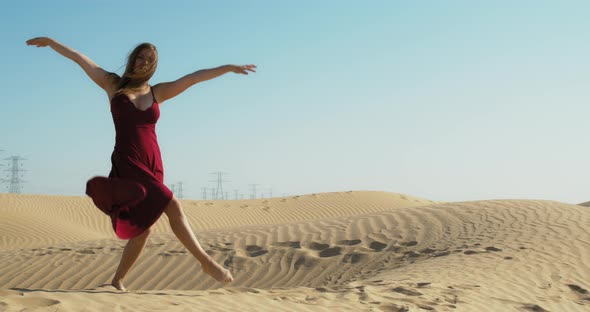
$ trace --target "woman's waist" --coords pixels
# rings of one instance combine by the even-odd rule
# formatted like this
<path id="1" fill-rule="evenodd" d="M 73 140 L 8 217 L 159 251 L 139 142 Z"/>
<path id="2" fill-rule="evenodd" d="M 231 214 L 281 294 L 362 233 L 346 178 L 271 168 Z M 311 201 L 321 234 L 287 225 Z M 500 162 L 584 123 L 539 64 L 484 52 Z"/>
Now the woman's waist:
<path id="1" fill-rule="evenodd" d="M 134 161 L 138 161 L 145 164 L 150 164 L 156 161 L 161 160 L 161 153 L 159 147 L 156 145 L 149 146 L 145 146 L 134 144 L 122 144 L 120 143 L 115 145 L 113 153 L 115 155 L 120 159 L 128 159 Z"/>
<path id="2" fill-rule="evenodd" d="M 159 150 L 158 142 L 155 133 L 117 133 L 115 140 L 115 149 L 123 151 L 136 151 L 144 153 L 144 152 L 149 153 L 155 150 Z"/>
<path id="3" fill-rule="evenodd" d="M 117 133 L 155 133 L 156 128 L 156 124 L 154 123 L 140 123 L 138 124 L 130 122 L 127 123 L 123 122 L 115 122 L 115 129 Z"/>
<path id="4" fill-rule="evenodd" d="M 159 146 L 156 138 L 136 138 L 122 137 L 118 136 L 115 141 L 115 148 L 121 150 L 131 150 L 143 152 L 148 152 L 155 150 L 159 150 Z"/>
<path id="5" fill-rule="evenodd" d="M 133 142 L 136 141 L 157 141 L 157 137 L 155 127 L 151 126 L 128 126 L 124 127 L 115 127 L 116 136 L 116 140 L 119 141 Z"/>

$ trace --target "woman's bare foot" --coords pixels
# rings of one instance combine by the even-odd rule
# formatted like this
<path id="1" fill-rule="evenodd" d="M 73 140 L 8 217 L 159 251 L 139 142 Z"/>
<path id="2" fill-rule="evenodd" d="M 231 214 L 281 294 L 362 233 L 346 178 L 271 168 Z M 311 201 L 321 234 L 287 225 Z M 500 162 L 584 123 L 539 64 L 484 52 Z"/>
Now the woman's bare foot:
<path id="1" fill-rule="evenodd" d="M 122 291 L 126 292 L 127 290 L 124 286 L 122 282 L 122 280 L 113 278 L 115 279 L 112 280 L 112 286 L 121 291 Z"/>
<path id="2" fill-rule="evenodd" d="M 201 264 L 203 271 L 218 281 L 224 283 L 228 283 L 233 281 L 234 279 L 230 271 L 224 268 L 213 260 L 205 261 Z"/>

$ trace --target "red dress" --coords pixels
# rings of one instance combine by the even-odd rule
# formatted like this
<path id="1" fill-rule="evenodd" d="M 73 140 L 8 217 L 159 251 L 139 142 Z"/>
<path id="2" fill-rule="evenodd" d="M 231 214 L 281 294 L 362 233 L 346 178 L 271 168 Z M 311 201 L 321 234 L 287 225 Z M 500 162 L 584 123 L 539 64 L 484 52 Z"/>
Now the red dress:
<path id="1" fill-rule="evenodd" d="M 159 106 L 151 90 L 153 101 L 150 107 L 144 111 L 136 108 L 127 95 L 120 93 L 112 98 L 110 105 L 116 132 L 116 142 L 111 158 L 112 168 L 108 178 L 96 177 L 88 181 L 86 192 L 93 200 L 96 206 L 111 217 L 113 228 L 118 237 L 124 239 L 132 238 L 142 233 L 157 221 L 174 195 L 163 182 L 164 176 L 162 160 L 156 134 L 156 123 L 160 115 Z"/>

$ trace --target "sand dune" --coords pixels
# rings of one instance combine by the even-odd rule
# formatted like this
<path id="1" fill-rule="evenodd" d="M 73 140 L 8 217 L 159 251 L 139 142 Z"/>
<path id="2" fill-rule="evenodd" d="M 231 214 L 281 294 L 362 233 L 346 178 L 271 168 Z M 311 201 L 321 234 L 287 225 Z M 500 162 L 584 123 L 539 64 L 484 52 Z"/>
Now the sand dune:
<path id="1" fill-rule="evenodd" d="M 198 264 L 169 231 L 165 217 L 158 222 L 144 252 L 127 277 L 128 293 L 120 293 L 108 285 L 118 262 L 125 242 L 114 238 L 107 218 L 94 208 L 88 198 L 0 194 L 0 209 L 3 217 L 0 223 L 0 310 L 17 311 L 24 309 L 55 311 L 103 311 L 107 310 L 174 311 L 587 311 L 590 305 L 590 210 L 582 206 L 549 201 L 521 200 L 502 200 L 449 203 L 440 203 L 395 193 L 354 191 L 267 199 L 235 201 L 183 201 L 186 212 L 202 244 L 214 258 L 232 270 L 236 280 L 225 288 L 201 272 Z"/>

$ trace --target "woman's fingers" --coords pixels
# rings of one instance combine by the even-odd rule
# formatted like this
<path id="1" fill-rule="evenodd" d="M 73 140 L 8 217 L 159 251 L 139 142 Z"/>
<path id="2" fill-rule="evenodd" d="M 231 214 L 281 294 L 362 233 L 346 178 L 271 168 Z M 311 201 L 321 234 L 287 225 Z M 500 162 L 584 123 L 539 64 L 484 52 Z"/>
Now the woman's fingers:
<path id="1" fill-rule="evenodd" d="M 245 65 L 241 66 L 237 66 L 236 68 L 238 70 L 234 72 L 238 73 L 248 75 L 248 71 L 255 72 L 257 72 L 253 69 L 256 68 L 256 65 Z"/>
<path id="2" fill-rule="evenodd" d="M 36 37 L 38 38 L 33 38 L 26 41 L 27 45 L 34 45 L 38 47 L 42 47 L 47 46 L 49 41 L 48 42 L 47 38 L 41 37 Z"/>
<path id="3" fill-rule="evenodd" d="M 256 65 L 250 64 L 252 65 L 245 65 L 242 67 L 249 71 L 256 72 L 254 69 L 256 68 Z"/>

